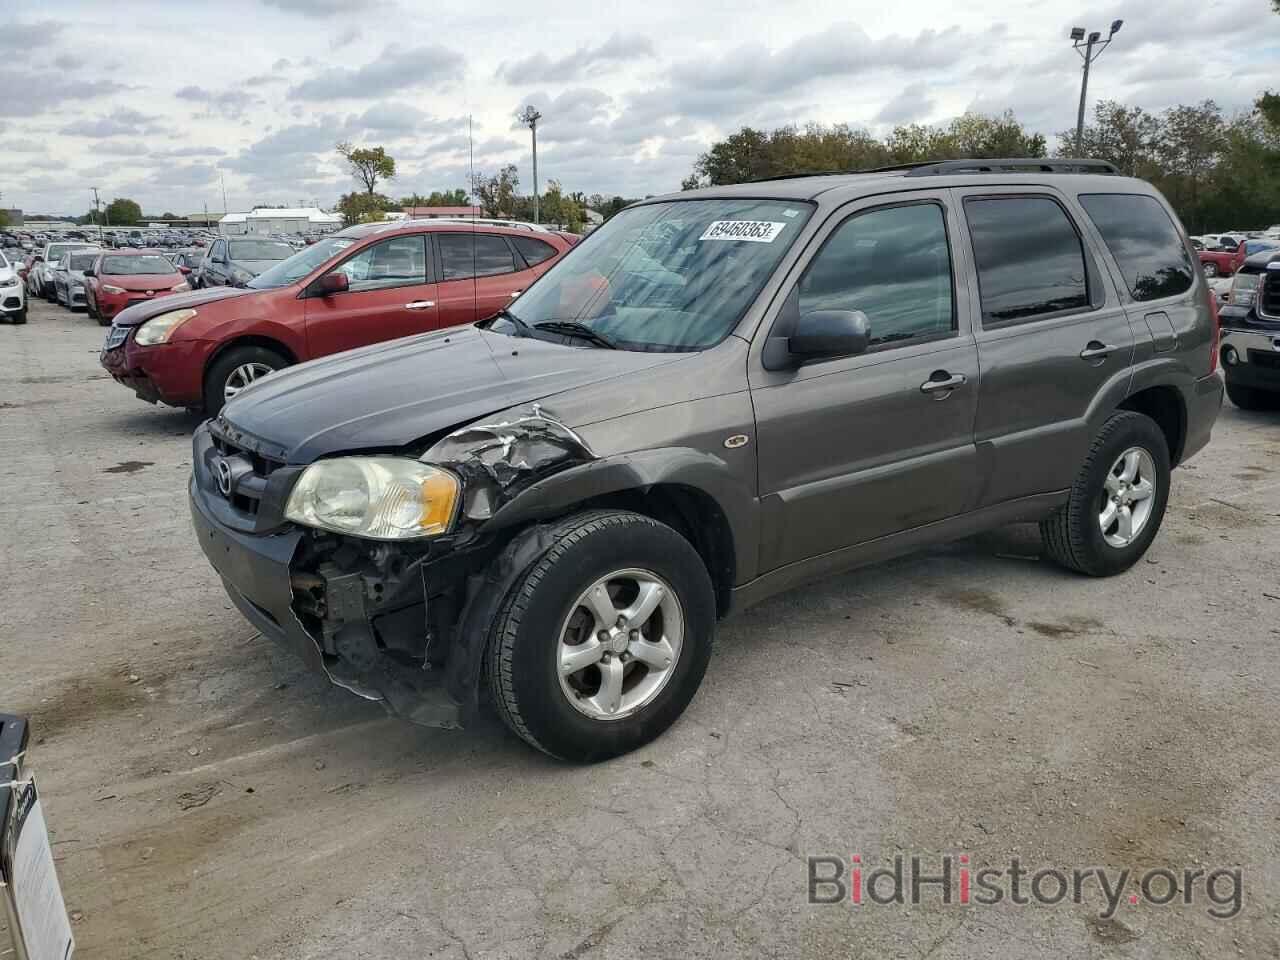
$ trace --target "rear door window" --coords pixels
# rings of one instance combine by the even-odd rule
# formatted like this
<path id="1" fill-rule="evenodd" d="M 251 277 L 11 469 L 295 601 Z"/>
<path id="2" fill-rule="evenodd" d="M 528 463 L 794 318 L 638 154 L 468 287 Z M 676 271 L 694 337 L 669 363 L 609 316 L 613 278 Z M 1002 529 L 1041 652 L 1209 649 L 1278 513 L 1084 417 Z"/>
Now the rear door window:
<path id="1" fill-rule="evenodd" d="M 532 237 L 516 236 L 508 238 L 514 245 L 525 262 L 530 268 L 554 257 L 558 251 L 547 242 Z"/>
<path id="2" fill-rule="evenodd" d="M 442 259 L 442 279 L 447 281 L 512 273 L 517 269 L 514 256 L 506 241 L 498 235 L 477 233 L 473 234 L 437 234 Z"/>
<path id="3" fill-rule="evenodd" d="M 984 327 L 1026 322 L 1091 307 L 1082 241 L 1065 210 L 1052 198 L 1036 196 L 965 198 L 964 206 L 976 259 Z"/>
<path id="4" fill-rule="evenodd" d="M 1142 302 L 1185 293 L 1192 286 L 1194 274 L 1191 259 L 1173 222 L 1160 204 L 1152 197 L 1140 195 L 1093 194 L 1079 196 L 1079 201 L 1095 225 L 1122 272 L 1126 286 L 1135 300 Z"/>

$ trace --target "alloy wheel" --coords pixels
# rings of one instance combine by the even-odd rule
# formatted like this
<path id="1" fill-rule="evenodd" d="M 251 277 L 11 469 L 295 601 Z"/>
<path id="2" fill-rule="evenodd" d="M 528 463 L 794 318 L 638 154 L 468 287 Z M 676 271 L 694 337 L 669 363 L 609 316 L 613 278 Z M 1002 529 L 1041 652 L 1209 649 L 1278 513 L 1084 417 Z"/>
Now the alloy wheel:
<path id="1" fill-rule="evenodd" d="M 274 372 L 274 368 L 259 362 L 248 362 L 235 367 L 227 377 L 224 386 L 224 399 L 229 401 L 240 392 L 254 382 Z"/>
<path id="2" fill-rule="evenodd" d="M 646 569 L 622 569 L 601 577 L 580 594 L 562 625 L 556 651 L 557 672 L 563 694 L 578 711 L 595 720 L 615 720 L 630 716 L 654 700 L 668 684 L 679 662 L 685 631 L 683 611 L 675 591 L 661 578 Z"/>
<path id="3" fill-rule="evenodd" d="M 1148 451 L 1140 447 L 1130 447 L 1119 456 L 1108 473 L 1099 505 L 1098 520 L 1099 527 L 1107 544 L 1116 548 L 1128 547 L 1140 536 L 1150 517 L 1155 503 L 1156 473 L 1154 459 Z"/>

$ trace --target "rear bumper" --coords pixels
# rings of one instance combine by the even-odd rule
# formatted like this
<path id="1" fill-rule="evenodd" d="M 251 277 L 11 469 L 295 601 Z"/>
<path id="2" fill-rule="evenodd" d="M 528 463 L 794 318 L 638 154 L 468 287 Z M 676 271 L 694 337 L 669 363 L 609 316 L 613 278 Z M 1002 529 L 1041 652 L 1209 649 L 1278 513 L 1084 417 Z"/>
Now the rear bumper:
<path id="1" fill-rule="evenodd" d="M 1188 390 L 1183 391 L 1187 409 L 1187 431 L 1179 462 L 1184 462 L 1209 444 L 1213 427 L 1222 407 L 1224 391 L 1223 378 L 1214 373 L 1200 379 Z"/>

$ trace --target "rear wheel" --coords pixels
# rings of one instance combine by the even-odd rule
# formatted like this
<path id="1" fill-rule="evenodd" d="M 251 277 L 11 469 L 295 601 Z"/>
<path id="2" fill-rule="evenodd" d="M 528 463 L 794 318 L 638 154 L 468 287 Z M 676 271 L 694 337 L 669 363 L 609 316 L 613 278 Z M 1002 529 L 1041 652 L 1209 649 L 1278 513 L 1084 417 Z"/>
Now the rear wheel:
<path id="1" fill-rule="evenodd" d="M 1150 417 L 1132 411 L 1118 411 L 1102 426 L 1071 490 L 1068 504 L 1041 523 L 1041 532 L 1048 554 L 1063 567 L 1093 576 L 1108 576 L 1127 570 L 1145 553 L 1158 531 L 1168 501 L 1170 466 L 1167 442 L 1162 431 Z"/>
<path id="2" fill-rule="evenodd" d="M 1228 397 L 1234 405 L 1243 410 L 1251 411 L 1266 410 L 1273 410 L 1280 406 L 1280 394 L 1232 383 L 1228 381 L 1225 388 Z"/>
<path id="3" fill-rule="evenodd" d="M 527 743 L 553 756 L 576 762 L 593 762 L 624 754 L 658 737 L 681 715 L 699 687 L 711 654 L 715 620 L 714 591 L 704 563 L 688 541 L 673 529 L 637 513 L 595 510 L 566 519 L 549 539 L 555 544 L 524 571 L 509 593 L 491 628 L 485 663 L 491 695 L 505 723 Z"/>
<path id="4" fill-rule="evenodd" d="M 231 349 L 217 358 L 206 374 L 204 397 L 205 412 L 210 417 L 216 417 L 223 405 L 257 380 L 289 365 L 288 359 L 274 351 L 260 346 L 243 346 Z"/>
<path id="5" fill-rule="evenodd" d="M 17 325 L 26 324 L 27 320 L 27 307 L 25 302 L 23 306 L 12 318 L 12 323 Z"/>

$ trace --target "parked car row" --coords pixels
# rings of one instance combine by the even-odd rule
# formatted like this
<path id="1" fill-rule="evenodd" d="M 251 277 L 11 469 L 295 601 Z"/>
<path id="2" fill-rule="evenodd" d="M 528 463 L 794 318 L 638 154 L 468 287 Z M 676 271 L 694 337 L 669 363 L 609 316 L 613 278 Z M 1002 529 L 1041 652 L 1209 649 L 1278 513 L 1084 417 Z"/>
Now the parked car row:
<path id="1" fill-rule="evenodd" d="M 1249 256 L 1268 250 L 1280 249 L 1280 237 L 1259 236 L 1249 237 L 1224 234 L 1193 239 L 1205 275 L 1209 277 L 1232 276 Z"/>

